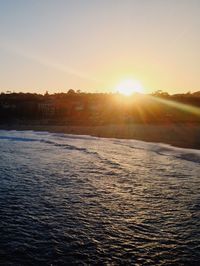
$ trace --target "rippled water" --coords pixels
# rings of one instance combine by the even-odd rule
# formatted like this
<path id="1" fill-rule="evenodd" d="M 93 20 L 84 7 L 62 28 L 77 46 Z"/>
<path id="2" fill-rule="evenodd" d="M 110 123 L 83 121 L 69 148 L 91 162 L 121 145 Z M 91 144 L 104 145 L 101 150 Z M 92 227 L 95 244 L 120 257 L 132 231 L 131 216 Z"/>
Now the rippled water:
<path id="1" fill-rule="evenodd" d="M 101 265 L 200 265 L 200 151 L 170 147 L 169 145 L 148 143 L 132 140 L 107 139 L 82 136 L 33 132 L 0 131 L 0 265 L 80 265 L 84 264 Z"/>

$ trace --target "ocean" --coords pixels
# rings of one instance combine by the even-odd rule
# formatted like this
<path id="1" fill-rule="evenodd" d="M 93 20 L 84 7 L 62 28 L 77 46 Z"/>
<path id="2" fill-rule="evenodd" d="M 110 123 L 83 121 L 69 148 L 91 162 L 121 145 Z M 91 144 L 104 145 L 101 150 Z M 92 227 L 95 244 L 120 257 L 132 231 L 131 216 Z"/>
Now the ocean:
<path id="1" fill-rule="evenodd" d="M 111 139 L 43 132 L 25 131 L 8 131 L 0 130 L 0 265 L 97 265 L 200 265 L 200 150 L 184 149 L 162 144 L 149 143 L 133 140 Z"/>

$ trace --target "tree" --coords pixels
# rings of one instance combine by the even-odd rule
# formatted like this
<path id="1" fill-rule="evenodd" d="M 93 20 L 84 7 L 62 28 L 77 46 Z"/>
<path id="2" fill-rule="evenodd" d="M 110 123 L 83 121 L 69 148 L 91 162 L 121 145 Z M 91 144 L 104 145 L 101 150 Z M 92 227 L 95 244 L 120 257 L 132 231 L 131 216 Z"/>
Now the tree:
<path id="1" fill-rule="evenodd" d="M 73 90 L 73 89 L 69 89 L 67 93 L 68 94 L 73 95 L 77 93 Z"/>

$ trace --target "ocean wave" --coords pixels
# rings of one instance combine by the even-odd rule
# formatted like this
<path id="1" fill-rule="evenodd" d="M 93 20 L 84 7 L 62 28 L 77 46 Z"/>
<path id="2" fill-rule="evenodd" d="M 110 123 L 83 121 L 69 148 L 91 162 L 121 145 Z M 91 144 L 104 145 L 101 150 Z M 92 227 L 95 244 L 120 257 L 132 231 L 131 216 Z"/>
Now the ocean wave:
<path id="1" fill-rule="evenodd" d="M 199 170 L 199 165 L 192 162 L 198 160 L 199 152 L 191 150 L 172 147 L 167 145 L 124 140 L 104 139 L 98 138 L 93 143 L 93 138 L 77 137 L 63 138 L 51 133 L 39 134 L 32 132 L 9 132 L 0 132 L 0 213 L 1 217 L 0 228 L 1 233 L 0 244 L 1 255 L 0 264 L 9 265 L 125 265 L 197 265 L 200 258 L 200 236 L 199 191 L 200 187 Z"/>
<path id="2" fill-rule="evenodd" d="M 165 156 L 170 156 L 189 161 L 196 163 L 200 163 L 200 150 L 181 148 L 172 146 L 172 145 L 161 143 L 146 142 L 137 140 L 106 139 L 102 138 L 83 135 L 78 135 L 58 133 L 54 133 L 34 131 L 14 131 L 16 130 L 10 131 L 2 130 L 0 131 L 4 134 L 0 136 L 0 140 L 5 140 L 27 142 L 39 142 L 48 144 L 65 149 L 85 152 L 87 154 L 96 156 L 102 159 L 102 158 L 98 152 L 93 150 L 89 150 L 88 148 L 82 147 L 70 143 L 60 143 L 59 138 L 63 139 L 70 142 L 72 140 L 78 141 L 82 140 L 89 141 L 99 142 L 103 141 L 108 143 L 112 143 L 116 145 L 120 145 L 130 149 L 140 150 L 157 153 L 158 155 Z M 40 139 L 40 136 L 48 136 L 45 138 Z M 11 135 L 6 134 L 9 132 Z"/>
<path id="3" fill-rule="evenodd" d="M 120 140 L 114 140 L 115 144 L 123 146 L 127 148 L 133 149 L 146 151 L 156 153 L 159 155 L 164 156 L 170 156 L 189 161 L 196 163 L 200 163 L 200 150 L 185 148 L 175 147 L 169 144 L 159 143 L 147 142 L 135 140 L 128 140 L 130 141 L 124 140 L 126 141 Z"/>
<path id="4" fill-rule="evenodd" d="M 20 137 L 14 136 L 0 136 L 0 139 L 3 140 L 18 141 L 26 142 L 30 142 L 39 141 L 37 139 L 31 138 Z"/>

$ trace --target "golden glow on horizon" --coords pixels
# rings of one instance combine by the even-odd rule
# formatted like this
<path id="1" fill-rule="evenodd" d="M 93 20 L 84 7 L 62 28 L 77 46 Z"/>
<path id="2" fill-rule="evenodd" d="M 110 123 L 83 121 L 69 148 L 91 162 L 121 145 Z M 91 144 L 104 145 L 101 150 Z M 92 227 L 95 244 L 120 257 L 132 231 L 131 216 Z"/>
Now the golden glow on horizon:
<path id="1" fill-rule="evenodd" d="M 128 96 L 134 93 L 144 93 L 144 90 L 140 82 L 136 80 L 128 79 L 122 81 L 116 86 L 115 90 L 120 93 L 125 95 Z"/>

